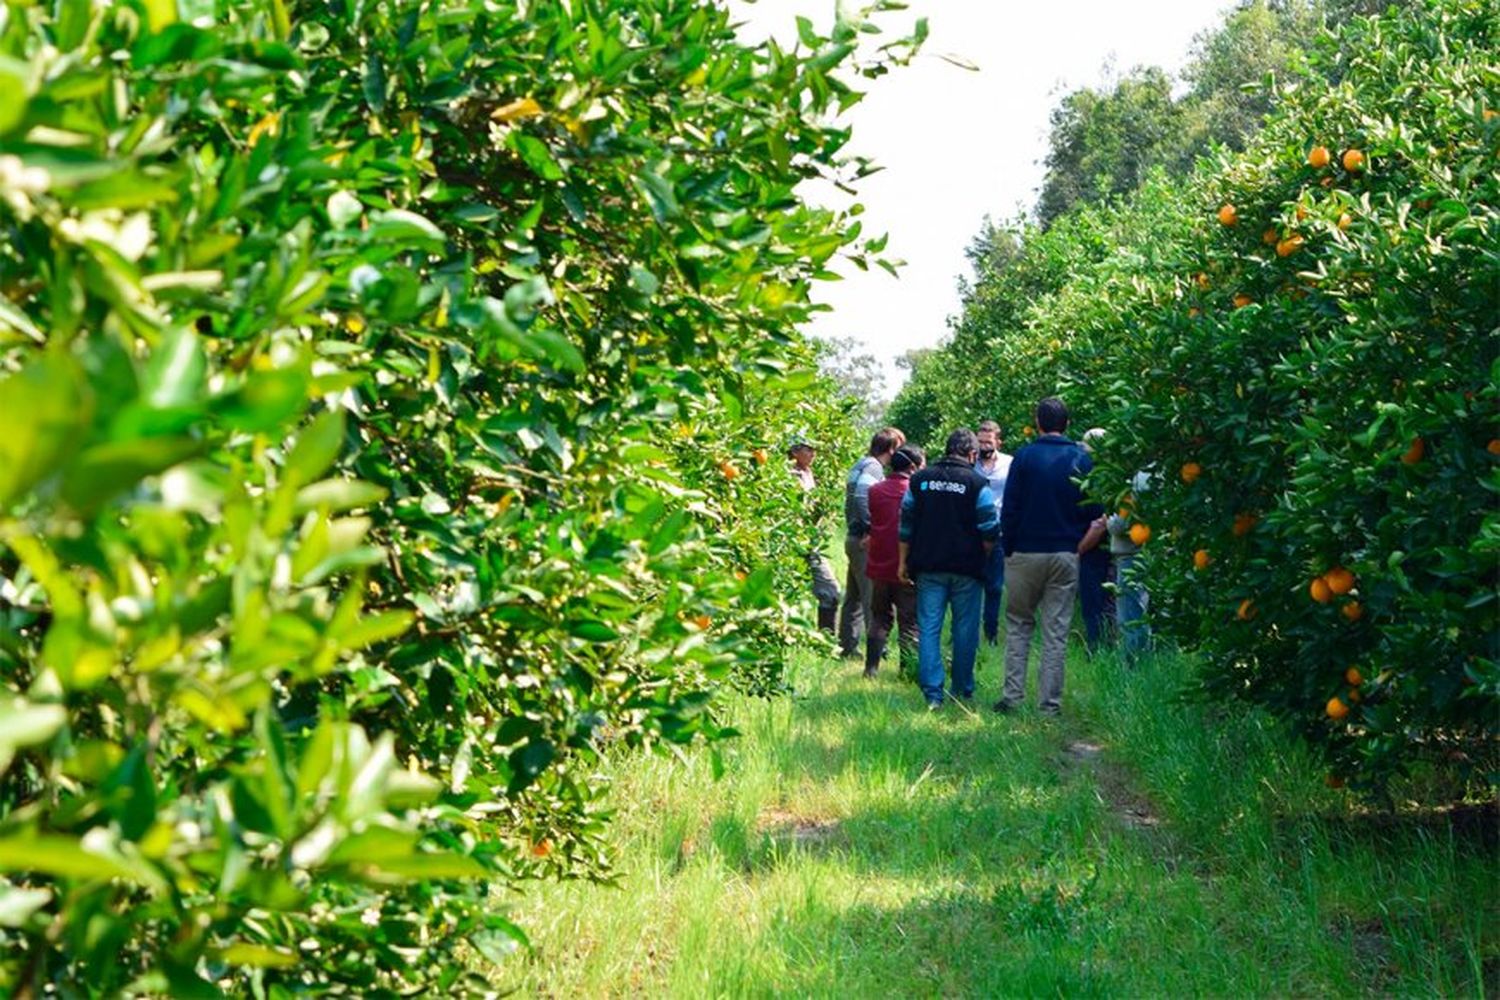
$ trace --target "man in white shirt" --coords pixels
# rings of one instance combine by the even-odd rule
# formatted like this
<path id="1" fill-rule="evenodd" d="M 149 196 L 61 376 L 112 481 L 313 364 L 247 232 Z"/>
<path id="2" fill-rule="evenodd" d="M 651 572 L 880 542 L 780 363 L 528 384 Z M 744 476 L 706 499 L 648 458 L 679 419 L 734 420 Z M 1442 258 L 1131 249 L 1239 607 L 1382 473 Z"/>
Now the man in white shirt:
<path id="1" fill-rule="evenodd" d="M 975 469 L 989 480 L 990 490 L 994 494 L 997 519 L 1001 512 L 1004 490 L 1013 457 L 1000 451 L 1002 442 L 1000 425 L 992 420 L 985 420 L 979 424 L 977 433 L 979 448 Z M 985 640 L 992 645 L 997 644 L 1002 591 L 1004 582 L 1004 561 L 1003 546 L 996 545 L 988 558 L 985 577 L 982 620 Z"/>

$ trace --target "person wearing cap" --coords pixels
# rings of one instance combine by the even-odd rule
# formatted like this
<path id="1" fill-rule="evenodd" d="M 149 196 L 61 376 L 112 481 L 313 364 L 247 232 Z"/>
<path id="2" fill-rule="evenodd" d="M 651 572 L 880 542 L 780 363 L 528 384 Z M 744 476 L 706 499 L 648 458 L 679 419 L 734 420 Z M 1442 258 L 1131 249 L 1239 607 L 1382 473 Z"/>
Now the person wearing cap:
<path id="1" fill-rule="evenodd" d="M 872 583 L 871 614 L 866 643 L 865 677 L 875 678 L 893 626 L 899 625 L 899 655 L 901 676 L 914 676 L 917 668 L 918 638 L 916 615 L 916 591 L 913 583 L 901 579 L 899 568 L 899 543 L 900 509 L 912 475 L 925 465 L 925 454 L 915 445 L 904 445 L 892 453 L 889 476 L 869 489 L 870 530 L 865 573 Z"/>
<path id="2" fill-rule="evenodd" d="M 805 553 L 813 592 L 818 608 L 818 627 L 832 638 L 835 634 L 838 604 L 842 596 L 831 566 L 815 541 Z M 811 467 L 817 450 L 809 440 L 798 438 L 788 448 L 791 472 L 804 494 L 810 497 L 816 491 L 816 481 Z M 811 520 L 816 523 L 818 517 Z"/>

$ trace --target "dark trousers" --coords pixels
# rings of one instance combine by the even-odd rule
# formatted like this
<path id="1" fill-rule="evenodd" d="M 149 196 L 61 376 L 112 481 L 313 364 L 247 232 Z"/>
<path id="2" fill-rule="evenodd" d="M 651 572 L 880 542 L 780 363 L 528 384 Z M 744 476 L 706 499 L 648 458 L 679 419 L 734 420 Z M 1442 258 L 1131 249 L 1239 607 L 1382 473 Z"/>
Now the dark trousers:
<path id="1" fill-rule="evenodd" d="M 849 536 L 845 538 L 845 549 L 848 560 L 845 589 L 839 627 L 840 651 L 843 657 L 857 657 L 860 642 L 866 632 L 872 582 L 866 574 L 867 551 L 860 538 Z"/>
<path id="2" fill-rule="evenodd" d="M 992 643 L 998 640 L 999 620 L 1002 604 L 1001 599 L 1005 576 L 1005 559 L 1002 545 L 996 542 L 987 560 L 985 574 L 982 619 L 984 638 Z"/>
<path id="3" fill-rule="evenodd" d="M 1111 610 L 1105 585 L 1109 578 L 1111 568 L 1111 558 L 1107 549 L 1099 546 L 1080 557 L 1078 574 L 1080 611 L 1084 626 L 1086 645 L 1090 652 L 1096 651 L 1107 638 L 1106 631 Z"/>
<path id="4" fill-rule="evenodd" d="M 916 671 L 918 644 L 916 605 L 916 589 L 913 584 L 876 580 L 872 582 L 871 612 L 866 644 L 866 673 L 873 675 L 877 670 L 886 648 L 893 626 L 899 626 L 899 673 L 904 676 L 914 676 Z"/>

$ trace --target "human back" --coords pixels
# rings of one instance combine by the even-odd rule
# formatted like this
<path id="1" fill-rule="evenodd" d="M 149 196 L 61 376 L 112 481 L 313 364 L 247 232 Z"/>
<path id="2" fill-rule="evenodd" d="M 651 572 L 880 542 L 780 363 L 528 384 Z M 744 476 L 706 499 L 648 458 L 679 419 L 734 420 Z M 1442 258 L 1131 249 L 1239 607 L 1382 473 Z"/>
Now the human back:
<path id="1" fill-rule="evenodd" d="M 971 457 L 948 454 L 912 477 L 908 503 L 913 507 L 908 568 L 914 574 L 926 572 L 954 573 L 981 579 L 985 568 L 985 540 L 994 530 L 993 499 L 987 478 L 974 469 Z"/>
<path id="2" fill-rule="evenodd" d="M 1092 460 L 1081 446 L 1061 433 L 1041 435 L 1015 455 L 1010 467 L 1002 507 L 1002 534 L 1006 552 L 1073 552 L 1087 529 L 1090 519 L 1078 481 L 1092 470 Z"/>

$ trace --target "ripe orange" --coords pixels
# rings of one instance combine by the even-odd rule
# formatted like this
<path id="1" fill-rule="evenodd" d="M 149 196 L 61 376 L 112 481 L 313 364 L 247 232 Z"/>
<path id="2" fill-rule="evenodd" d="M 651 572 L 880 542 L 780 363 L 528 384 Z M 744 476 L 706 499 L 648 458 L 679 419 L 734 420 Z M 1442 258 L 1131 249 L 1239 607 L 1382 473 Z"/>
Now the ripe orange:
<path id="1" fill-rule="evenodd" d="M 531 847 L 531 852 L 534 857 L 541 858 L 547 857 L 552 852 L 552 845 L 549 839 L 544 839 L 534 843 Z"/>
<path id="2" fill-rule="evenodd" d="M 752 454 L 752 458 L 757 465 L 764 465 L 768 459 L 768 454 L 765 448 L 756 448 Z"/>
<path id="3" fill-rule="evenodd" d="M 1486 451 L 1490 454 L 1500 456 L 1500 438 L 1489 440 Z"/>
<path id="4" fill-rule="evenodd" d="M 1252 513 L 1243 513 L 1235 515 L 1232 531 L 1236 537 L 1242 537 L 1248 534 L 1255 526 L 1258 522 L 1258 516 Z"/>
<path id="5" fill-rule="evenodd" d="M 1309 586 L 1309 594 L 1312 600 L 1321 604 L 1327 604 L 1332 598 L 1332 592 L 1329 586 L 1322 577 L 1313 580 Z"/>
<path id="6" fill-rule="evenodd" d="M 1363 681 L 1363 676 L 1357 667 L 1351 666 L 1345 672 L 1344 676 L 1346 681 L 1352 686 L 1359 686 Z"/>
<path id="7" fill-rule="evenodd" d="M 1415 437 L 1407 451 L 1401 456 L 1401 460 L 1404 464 L 1413 465 L 1421 461 L 1425 454 L 1425 443 L 1421 437 Z"/>
<path id="8" fill-rule="evenodd" d="M 1351 687 L 1347 694 L 1347 697 L 1350 703 L 1354 703 L 1356 704 L 1362 701 L 1362 696 L 1358 690 Z"/>
<path id="9" fill-rule="evenodd" d="M 1295 216 L 1299 221 L 1307 219 L 1308 211 L 1304 205 L 1298 204 L 1295 209 Z"/>
<path id="10" fill-rule="evenodd" d="M 1193 562 L 1195 569 L 1200 570 L 1206 569 L 1212 561 L 1208 550 L 1204 549 L 1199 549 L 1194 553 Z"/>
<path id="11" fill-rule="evenodd" d="M 1347 594 L 1353 589 L 1355 582 L 1354 573 L 1341 566 L 1337 566 L 1324 574 L 1324 579 L 1334 594 L 1339 595 Z"/>
<path id="12" fill-rule="evenodd" d="M 731 481 L 739 477 L 740 472 L 731 462 L 725 461 L 719 464 L 718 468 L 724 478 Z"/>
<path id="13" fill-rule="evenodd" d="M 711 626 L 712 620 L 710 616 L 705 614 L 700 614 L 690 619 L 695 626 L 701 630 L 706 630 Z"/>
<path id="14" fill-rule="evenodd" d="M 1262 242 L 1268 245 L 1274 245 L 1278 240 L 1278 235 L 1277 231 L 1274 227 L 1270 227 L 1262 232 Z"/>
<path id="15" fill-rule="evenodd" d="M 1233 204 L 1225 203 L 1219 210 L 1217 214 L 1218 221 L 1225 226 L 1232 226 L 1236 224 L 1238 220 L 1238 215 L 1237 210 Z"/>
<path id="16" fill-rule="evenodd" d="M 1199 463 L 1190 461 L 1184 464 L 1180 470 L 1180 475 L 1183 481 L 1188 484 L 1192 484 L 1201 476 L 1202 468 Z"/>
<path id="17" fill-rule="evenodd" d="M 1148 542 L 1152 535 L 1152 531 L 1150 527 L 1143 523 L 1138 523 L 1131 526 L 1129 530 L 1129 537 L 1132 543 L 1138 546 L 1143 546 Z"/>
<path id="18" fill-rule="evenodd" d="M 1331 155 L 1329 150 L 1324 146 L 1319 145 L 1313 148 L 1310 152 L 1308 158 L 1308 163 L 1313 167 L 1317 169 L 1321 169 L 1327 166 L 1331 160 Z"/>
<path id="19" fill-rule="evenodd" d="M 1352 224 L 1352 216 L 1348 213 L 1342 213 L 1338 219 L 1337 226 L 1340 231 L 1347 231 Z"/>
<path id="20" fill-rule="evenodd" d="M 1233 299 L 1233 303 L 1236 308 L 1242 308 L 1253 303 L 1254 300 L 1248 295 L 1244 293 L 1237 293 Z"/>
<path id="21" fill-rule="evenodd" d="M 1329 717 L 1336 721 L 1344 719 L 1349 713 L 1349 706 L 1336 696 L 1329 699 L 1326 706 L 1326 712 Z"/>
<path id="22" fill-rule="evenodd" d="M 1345 170 L 1352 173 L 1362 169 L 1365 162 L 1365 157 L 1361 150 L 1353 148 L 1344 153 L 1342 161 Z"/>
<path id="23" fill-rule="evenodd" d="M 1346 619 L 1352 623 L 1361 619 L 1363 615 L 1363 609 L 1361 604 L 1357 601 L 1350 601 L 1341 608 L 1341 612 Z"/>
<path id="24" fill-rule="evenodd" d="M 1258 612 L 1252 599 L 1246 598 L 1240 604 L 1237 611 L 1237 618 L 1244 621 L 1248 621 L 1254 618 Z"/>
<path id="25" fill-rule="evenodd" d="M 1304 238 L 1300 235 L 1295 233 L 1277 243 L 1276 250 L 1278 256 L 1284 258 L 1289 256 L 1298 251 L 1304 244 Z"/>
<path id="26" fill-rule="evenodd" d="M 1195 280 L 1198 286 L 1201 290 L 1207 290 L 1210 286 L 1210 281 L 1206 272 L 1200 272 L 1195 276 Z"/>

